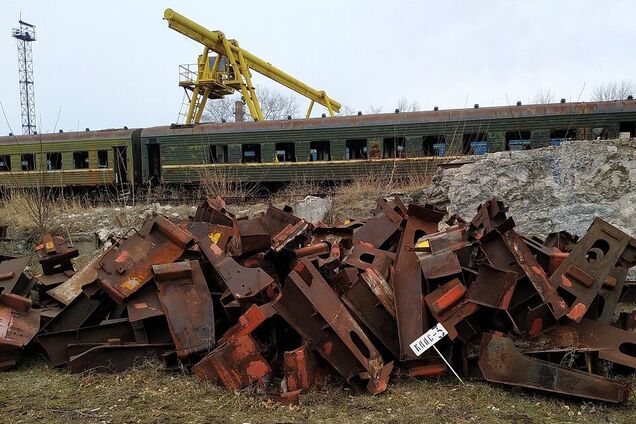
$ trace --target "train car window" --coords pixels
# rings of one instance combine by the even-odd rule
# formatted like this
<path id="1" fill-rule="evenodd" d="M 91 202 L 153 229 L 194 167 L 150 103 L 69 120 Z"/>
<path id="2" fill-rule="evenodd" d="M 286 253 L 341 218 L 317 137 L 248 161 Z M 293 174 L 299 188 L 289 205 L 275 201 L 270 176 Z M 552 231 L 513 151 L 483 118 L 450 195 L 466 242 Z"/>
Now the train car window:
<path id="1" fill-rule="evenodd" d="M 228 157 L 228 145 L 210 145 L 210 154 L 209 163 L 227 163 Z"/>
<path id="2" fill-rule="evenodd" d="M 295 143 L 275 143 L 275 155 L 274 162 L 292 162 L 296 161 L 295 152 Z"/>
<path id="3" fill-rule="evenodd" d="M 423 137 L 422 142 L 422 152 L 423 156 L 445 156 L 446 152 L 446 140 L 444 135 L 429 135 Z"/>
<path id="4" fill-rule="evenodd" d="M 8 155 L 0 155 L 0 172 L 7 172 L 11 171 L 11 157 Z"/>
<path id="5" fill-rule="evenodd" d="M 310 154 L 309 161 L 328 161 L 331 159 L 330 150 L 330 141 L 314 141 L 310 143 Z"/>
<path id="6" fill-rule="evenodd" d="M 568 128 L 563 129 L 559 129 L 551 130 L 549 134 L 549 145 L 559 145 L 562 141 L 576 139 L 576 129 Z"/>
<path id="7" fill-rule="evenodd" d="M 88 169 L 89 167 L 89 156 L 88 151 L 81 151 L 77 152 L 73 152 L 73 159 L 74 169 Z"/>
<path id="8" fill-rule="evenodd" d="M 98 168 L 108 168 L 109 165 L 108 160 L 108 151 L 106 150 L 99 150 L 97 151 L 98 163 Z"/>
<path id="9" fill-rule="evenodd" d="M 365 139 L 357 139 L 353 140 L 346 140 L 345 151 L 345 159 L 367 159 L 368 155 L 367 140 Z"/>
<path id="10" fill-rule="evenodd" d="M 530 149 L 530 145 L 531 131 L 518 131 L 512 131 L 506 132 L 506 141 L 505 150 L 510 150 L 514 151 L 521 150 L 526 150 Z"/>
<path id="11" fill-rule="evenodd" d="M 58 170 L 62 169 L 62 156 L 60 152 L 51 152 L 46 154 L 47 166 L 47 170 Z"/>
<path id="12" fill-rule="evenodd" d="M 243 144 L 242 147 L 242 163 L 261 163 L 261 146 L 258 144 Z"/>
<path id="13" fill-rule="evenodd" d="M 475 133 L 467 133 L 463 135 L 463 150 L 464 154 L 473 154 L 480 155 L 488 153 L 487 133 L 483 132 L 479 132 Z"/>
<path id="14" fill-rule="evenodd" d="M 405 150 L 404 152 L 405 145 L 405 141 L 404 137 L 393 137 L 389 138 L 385 138 L 383 145 L 383 158 L 396 158 L 405 157 Z"/>
<path id="15" fill-rule="evenodd" d="M 22 171 L 31 171 L 35 169 L 35 155 L 33 154 L 22 154 L 21 157 L 21 167 Z"/>
<path id="16" fill-rule="evenodd" d="M 628 133 L 629 131 L 630 137 L 631 138 L 636 137 L 636 122 L 620 122 L 619 125 L 619 133 Z"/>

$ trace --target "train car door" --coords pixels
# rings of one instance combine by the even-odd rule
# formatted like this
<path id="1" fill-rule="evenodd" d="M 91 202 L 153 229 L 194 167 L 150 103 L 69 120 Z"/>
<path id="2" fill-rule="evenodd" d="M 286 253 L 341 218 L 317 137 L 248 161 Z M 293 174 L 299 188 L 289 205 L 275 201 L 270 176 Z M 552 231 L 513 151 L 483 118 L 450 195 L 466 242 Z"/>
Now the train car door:
<path id="1" fill-rule="evenodd" d="M 128 179 L 127 154 L 127 146 L 114 146 L 114 166 L 115 180 L 116 184 L 122 185 L 127 183 Z"/>
<path id="2" fill-rule="evenodd" d="M 155 143 L 147 144 L 148 159 L 149 181 L 154 184 L 157 184 L 161 182 L 161 170 L 160 149 L 160 145 Z"/>

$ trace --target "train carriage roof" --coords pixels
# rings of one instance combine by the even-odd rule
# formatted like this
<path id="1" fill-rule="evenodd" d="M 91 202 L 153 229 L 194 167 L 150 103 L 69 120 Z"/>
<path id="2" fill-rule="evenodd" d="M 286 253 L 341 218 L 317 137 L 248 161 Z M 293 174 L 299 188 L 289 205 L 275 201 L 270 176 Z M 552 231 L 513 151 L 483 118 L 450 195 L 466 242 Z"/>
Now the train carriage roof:
<path id="1" fill-rule="evenodd" d="M 29 135 L 10 135 L 0 137 L 0 145 L 30 144 L 39 143 L 54 143 L 80 141 L 92 141 L 130 139 L 132 133 L 139 129 L 107 129 L 103 130 L 97 130 L 74 132 L 48 133 Z"/>
<path id="2" fill-rule="evenodd" d="M 174 135 L 182 135 L 214 133 L 229 133 L 255 131 L 275 131 L 280 130 L 332 128 L 364 126 L 373 126 L 444 122 L 458 122 L 472 120 L 484 120 L 575 115 L 590 114 L 612 114 L 629 112 L 636 113 L 636 100 L 625 100 L 623 101 L 586 102 L 559 103 L 512 106 L 485 107 L 413 112 L 389 113 L 321 118 L 298 119 L 255 122 L 237 122 L 184 125 L 160 126 L 147 128 L 142 131 L 142 137 L 147 138 Z"/>

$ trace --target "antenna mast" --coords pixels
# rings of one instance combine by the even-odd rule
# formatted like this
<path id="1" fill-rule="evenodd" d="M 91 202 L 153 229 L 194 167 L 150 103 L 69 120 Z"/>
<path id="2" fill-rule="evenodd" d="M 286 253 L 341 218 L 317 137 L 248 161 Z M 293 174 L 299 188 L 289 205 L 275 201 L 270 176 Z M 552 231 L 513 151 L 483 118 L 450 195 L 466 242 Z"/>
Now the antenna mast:
<path id="1" fill-rule="evenodd" d="M 17 39 L 19 70 L 21 106 L 22 134 L 36 134 L 35 104 L 33 72 L 32 42 L 36 40 L 35 33 L 35 26 L 21 20 L 19 22 L 20 26 L 12 29 L 12 37 Z"/>

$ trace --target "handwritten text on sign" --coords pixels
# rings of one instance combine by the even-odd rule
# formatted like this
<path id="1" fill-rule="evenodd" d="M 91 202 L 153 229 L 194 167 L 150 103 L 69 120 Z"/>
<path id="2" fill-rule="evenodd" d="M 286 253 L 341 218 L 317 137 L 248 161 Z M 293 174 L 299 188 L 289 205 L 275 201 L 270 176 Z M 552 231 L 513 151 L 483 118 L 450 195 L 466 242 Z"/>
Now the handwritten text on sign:
<path id="1" fill-rule="evenodd" d="M 419 356 L 448 334 L 447 330 L 442 326 L 439 322 L 436 326 L 427 331 L 427 332 L 410 344 L 410 347 L 415 354 Z"/>

